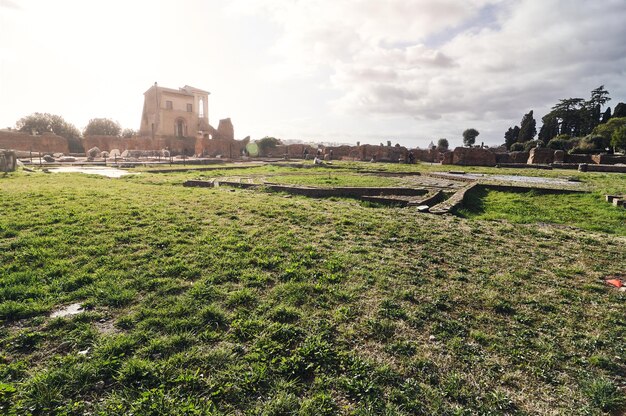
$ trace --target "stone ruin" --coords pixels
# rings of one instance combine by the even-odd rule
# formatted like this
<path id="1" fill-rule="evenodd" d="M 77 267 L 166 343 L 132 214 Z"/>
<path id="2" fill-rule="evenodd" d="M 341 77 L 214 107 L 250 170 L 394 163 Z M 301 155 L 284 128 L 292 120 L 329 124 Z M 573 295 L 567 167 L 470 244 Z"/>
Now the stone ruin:
<path id="1" fill-rule="evenodd" d="M 5 172 L 3 173 L 11 172 L 15 171 L 17 167 L 17 157 L 15 151 L 9 150 L 0 150 L 0 172 Z"/>

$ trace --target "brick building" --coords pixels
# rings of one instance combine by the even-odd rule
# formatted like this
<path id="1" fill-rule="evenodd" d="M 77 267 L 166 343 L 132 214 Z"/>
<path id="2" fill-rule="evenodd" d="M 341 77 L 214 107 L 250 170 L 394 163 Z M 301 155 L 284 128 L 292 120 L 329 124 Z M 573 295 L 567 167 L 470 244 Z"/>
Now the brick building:
<path id="1" fill-rule="evenodd" d="M 205 136 L 212 133 L 213 129 L 209 126 L 208 107 L 208 97 L 210 93 L 187 85 L 177 90 L 158 86 L 156 83 L 144 93 L 144 104 L 140 127 L 139 136 L 155 138 L 177 137 L 177 138 Z"/>

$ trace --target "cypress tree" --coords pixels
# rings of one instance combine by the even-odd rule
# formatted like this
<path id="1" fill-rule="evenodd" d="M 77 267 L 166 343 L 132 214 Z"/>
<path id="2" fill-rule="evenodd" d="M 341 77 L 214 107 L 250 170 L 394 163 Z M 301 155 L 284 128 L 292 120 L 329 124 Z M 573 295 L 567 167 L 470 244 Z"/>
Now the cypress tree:
<path id="1" fill-rule="evenodd" d="M 533 140 L 533 139 L 537 132 L 536 127 L 536 122 L 533 116 L 533 109 L 530 112 L 524 115 L 521 122 L 519 134 L 517 140 L 518 142 L 523 143 Z"/>

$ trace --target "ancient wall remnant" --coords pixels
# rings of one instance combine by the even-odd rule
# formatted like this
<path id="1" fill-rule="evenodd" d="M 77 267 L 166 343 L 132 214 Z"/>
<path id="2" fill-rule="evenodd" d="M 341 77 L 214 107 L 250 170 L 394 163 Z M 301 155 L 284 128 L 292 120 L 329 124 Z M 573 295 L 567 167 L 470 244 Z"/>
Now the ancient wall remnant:
<path id="1" fill-rule="evenodd" d="M 195 155 L 199 157 L 214 157 L 219 156 L 234 159 L 242 157 L 249 141 L 249 137 L 243 140 L 223 139 L 210 139 L 205 136 L 200 136 L 196 138 L 194 147 Z"/>
<path id="2" fill-rule="evenodd" d="M 190 156 L 194 154 L 196 139 L 189 137 L 160 137 L 153 140 L 151 137 L 139 136 L 128 138 L 113 136 L 88 136 L 83 139 L 83 144 L 86 149 L 90 149 L 96 147 L 103 151 L 109 152 L 114 149 L 127 150 L 146 150 L 159 151 L 163 149 L 167 149 L 174 155 L 184 154 Z"/>
<path id="3" fill-rule="evenodd" d="M 527 163 L 530 164 L 550 164 L 554 162 L 554 150 L 547 148 L 532 148 L 530 151 Z"/>
<path id="4" fill-rule="evenodd" d="M 15 151 L 9 150 L 0 150 L 0 172 L 12 172 L 16 170 L 17 166 L 17 157 Z"/>
<path id="5" fill-rule="evenodd" d="M 453 164 L 456 165 L 490 166 L 496 166 L 496 158 L 495 153 L 487 149 L 481 148 L 476 148 L 456 147 L 453 152 Z"/>
<path id="6" fill-rule="evenodd" d="M 620 155 L 600 154 L 592 155 L 592 159 L 594 163 L 599 164 L 626 164 L 626 155 Z"/>
<path id="7" fill-rule="evenodd" d="M 46 133 L 40 136 L 34 136 L 23 133 L 10 131 L 0 131 L 0 148 L 24 151 L 30 151 L 44 153 L 61 153 L 68 154 L 70 150 L 68 142 L 66 138 L 50 133 Z"/>
<path id="8" fill-rule="evenodd" d="M 234 128 L 230 118 L 226 118 L 219 121 L 218 127 L 214 134 L 213 139 L 220 140 L 234 140 Z"/>

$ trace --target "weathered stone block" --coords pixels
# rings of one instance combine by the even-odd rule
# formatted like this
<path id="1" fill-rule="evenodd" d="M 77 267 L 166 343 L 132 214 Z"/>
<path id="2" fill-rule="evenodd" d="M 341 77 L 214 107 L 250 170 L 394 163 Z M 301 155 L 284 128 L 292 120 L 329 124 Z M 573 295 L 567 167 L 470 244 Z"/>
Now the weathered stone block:
<path id="1" fill-rule="evenodd" d="M 527 163 L 530 164 L 549 164 L 554 162 L 554 150 L 546 148 L 534 148 L 530 150 L 529 157 Z"/>
<path id="2" fill-rule="evenodd" d="M 12 172 L 16 170 L 17 164 L 17 157 L 15 151 L 5 150 L 0 150 L 0 172 Z"/>

